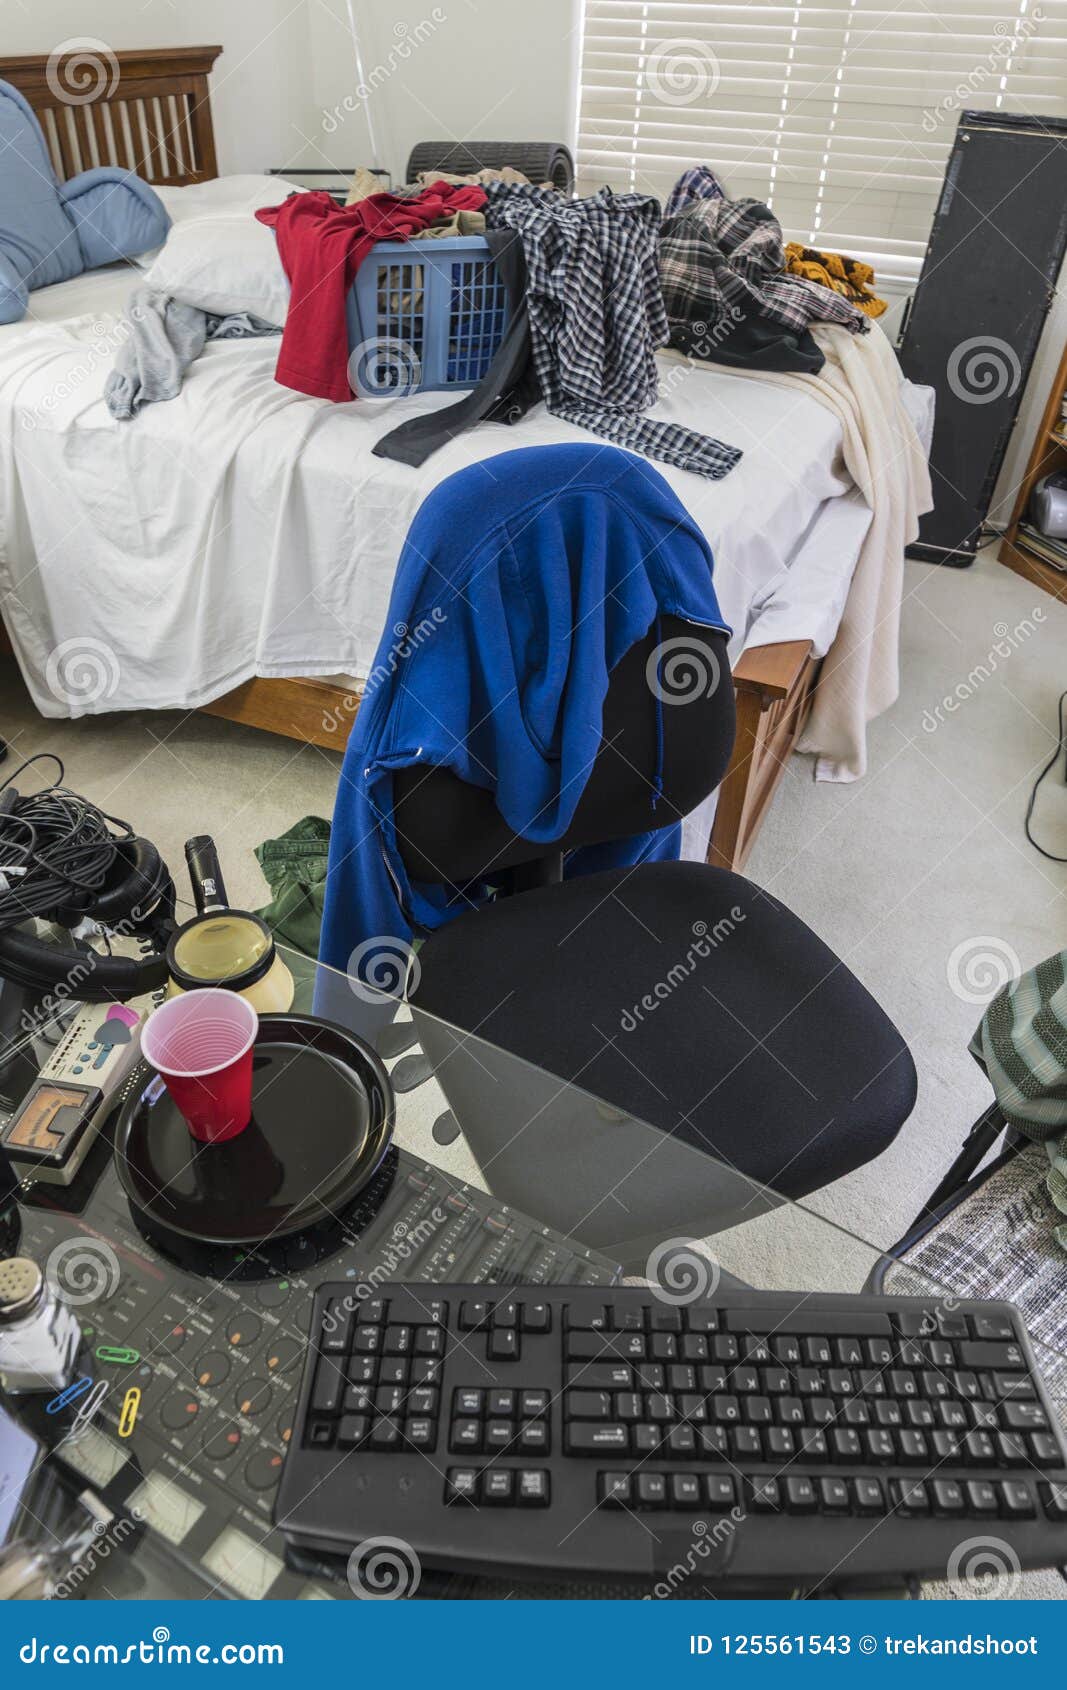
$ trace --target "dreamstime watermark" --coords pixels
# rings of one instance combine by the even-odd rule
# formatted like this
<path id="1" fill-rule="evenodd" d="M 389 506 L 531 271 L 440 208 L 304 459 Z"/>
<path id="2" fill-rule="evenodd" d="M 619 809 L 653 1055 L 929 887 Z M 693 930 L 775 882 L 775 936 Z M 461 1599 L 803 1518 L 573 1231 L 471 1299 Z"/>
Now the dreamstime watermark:
<path id="1" fill-rule="evenodd" d="M 51 1025 L 70 1001 L 86 1001 L 81 988 L 94 977 L 99 963 L 107 959 L 104 954 L 91 947 L 79 953 L 78 958 L 62 978 L 22 1013 L 19 1024 L 21 1032 L 27 1036 L 42 1032 Z M 136 925 L 142 918 L 142 911 L 139 906 L 131 914 L 103 930 L 107 941 L 131 936 L 138 930 Z"/>
<path id="2" fill-rule="evenodd" d="M 658 644 L 649 655 L 646 664 L 646 684 L 660 703 L 687 705 L 702 697 L 711 697 L 719 686 L 722 673 L 721 666 L 714 651 L 694 636 L 680 634 Z"/>
<path id="3" fill-rule="evenodd" d="M 1021 1563 L 1014 1549 L 1002 1538 L 991 1536 L 975 1536 L 960 1543 L 952 1553 L 947 1566 L 947 1581 L 956 1599 L 989 1599 L 1006 1600 L 1016 1597 L 1021 1579 Z"/>
<path id="4" fill-rule="evenodd" d="M 377 63 L 356 87 L 331 109 L 323 108 L 321 115 L 321 127 L 326 134 L 333 135 L 348 117 L 356 113 L 369 98 L 389 81 L 393 75 L 410 57 L 413 51 L 428 41 L 447 20 L 447 14 L 440 6 L 435 6 L 429 15 L 413 27 L 400 20 L 394 27 L 394 39 L 382 62 Z"/>
<path id="5" fill-rule="evenodd" d="M 672 348 L 672 358 L 666 371 L 660 370 L 658 389 L 659 399 L 669 397 L 680 387 L 690 373 L 704 370 L 704 366 L 722 344 L 744 320 L 744 311 L 735 303 L 726 306 L 714 326 L 699 320 L 685 325 L 687 338 L 685 348 Z"/>
<path id="6" fill-rule="evenodd" d="M 963 679 L 931 709 L 925 709 L 922 718 L 923 731 L 930 735 L 944 725 L 946 716 L 954 714 L 998 671 L 999 662 L 1005 661 L 1034 635 L 1046 620 L 1045 610 L 1037 605 L 1028 616 L 1017 622 L 1013 628 L 1001 620 L 993 627 L 994 641 L 985 657 L 972 667 L 967 676 Z"/>
<path id="7" fill-rule="evenodd" d="M 90 706 L 113 696 L 119 683 L 120 671 L 117 655 L 113 648 L 105 642 L 89 635 L 76 635 L 62 642 L 50 652 L 45 668 L 45 681 L 53 695 L 71 708 Z"/>
<path id="8" fill-rule="evenodd" d="M 106 1301 L 118 1287 L 121 1275 L 118 1258 L 109 1244 L 101 1238 L 90 1236 L 73 1236 L 55 1246 L 48 1256 L 45 1266 L 45 1278 L 58 1300 L 73 1308 L 80 1308 L 99 1301 Z"/>
<path id="9" fill-rule="evenodd" d="M 703 1242 L 689 1238 L 670 1238 L 653 1248 L 646 1263 L 644 1275 L 657 1299 L 671 1306 L 682 1306 L 713 1297 L 721 1279 L 721 1264 Z"/>
<path id="10" fill-rule="evenodd" d="M 670 38 L 654 46 L 645 61 L 644 80 L 650 92 L 660 104 L 678 107 L 689 105 L 703 98 L 711 98 L 719 86 L 721 70 L 718 58 L 708 44 L 694 38 Z"/>
<path id="11" fill-rule="evenodd" d="M 361 693 L 346 694 L 337 707 L 324 713 L 321 719 L 322 730 L 331 733 L 337 732 L 379 685 L 395 676 L 402 663 L 409 659 L 447 620 L 447 613 L 441 606 L 434 606 L 430 613 L 413 625 L 398 621 L 393 628 L 394 641 L 383 658 L 378 660 L 365 681 Z"/>
<path id="12" fill-rule="evenodd" d="M 707 922 L 698 920 L 692 924 L 691 931 L 694 937 L 686 952 L 640 1000 L 622 1011 L 620 1018 L 620 1029 L 624 1032 L 632 1032 L 694 974 L 699 963 L 710 957 L 714 950 L 726 940 L 746 918 L 746 913 L 741 906 L 733 905 L 727 915 L 719 918 L 710 929 Z"/>
<path id="13" fill-rule="evenodd" d="M 947 983 L 954 995 L 964 1003 L 985 1007 L 1000 990 L 1021 973 L 1020 959 L 1010 944 L 997 936 L 981 935 L 964 940 L 953 949 L 946 964 Z"/>
<path id="14" fill-rule="evenodd" d="M 972 102 L 975 94 L 983 89 L 991 80 L 1003 78 L 1008 64 L 1016 55 L 1020 47 L 1032 38 L 1046 19 L 1041 7 L 1035 7 L 1029 16 L 997 21 L 994 25 L 995 40 L 985 58 L 979 60 L 961 81 L 933 107 L 923 109 L 922 128 L 928 134 L 934 134 L 941 124 Z"/>
<path id="15" fill-rule="evenodd" d="M 91 37 L 73 37 L 63 42 L 49 54 L 45 73 L 47 86 L 58 103 L 74 106 L 110 99 L 114 94 L 120 80 L 120 68 L 116 53 L 105 41 Z"/>
<path id="16" fill-rule="evenodd" d="M 350 988 L 357 997 L 370 1004 L 379 1005 L 384 998 L 400 1002 L 406 993 L 416 991 L 421 975 L 419 961 L 414 947 L 402 940 L 391 936 L 372 936 L 355 947 L 348 960 L 347 977 Z"/>
<path id="17" fill-rule="evenodd" d="M 703 1571 L 710 1571 L 703 1564 L 729 1544 L 735 1533 L 747 1518 L 744 1510 L 736 1503 L 726 1515 L 719 1518 L 709 1527 L 708 1522 L 701 1518 L 693 1523 L 689 1548 L 682 1559 L 674 1563 L 644 1596 L 643 1600 L 667 1600 L 692 1577 Z"/>
<path id="18" fill-rule="evenodd" d="M 949 388 L 958 399 L 968 404 L 985 405 L 1016 392 L 1022 379 L 1021 362 L 1015 350 L 1005 341 L 994 336 L 978 335 L 959 343 L 950 355 L 946 368 Z"/>
<path id="19" fill-rule="evenodd" d="M 92 1526 L 93 1537 L 64 1578 L 52 1586 L 51 1599 L 64 1600 L 78 1596 L 82 1588 L 102 1564 L 131 1537 L 135 1535 L 145 1519 L 143 1512 L 134 1504 L 127 1513 L 108 1521 L 96 1520 Z"/>
<path id="20" fill-rule="evenodd" d="M 123 1644 L 111 1642 L 63 1642 L 41 1641 L 34 1635 L 19 1650 L 19 1661 L 27 1666 L 53 1664 L 63 1666 L 180 1665 L 284 1665 L 285 1659 L 284 1646 L 278 1643 L 210 1643 L 192 1644 L 173 1642 L 168 1627 L 160 1625 L 153 1629 L 151 1637 Z"/>
<path id="21" fill-rule="evenodd" d="M 125 317 L 112 322 L 97 320 L 91 326 L 86 357 L 68 368 L 62 379 L 58 381 L 40 398 L 19 412 L 19 425 L 26 433 L 38 430 L 63 403 L 76 397 L 88 381 L 103 367 L 110 370 L 116 353 L 128 339 L 133 325 L 141 322 L 150 314 L 140 305 L 135 303 L 130 306 Z"/>
<path id="22" fill-rule="evenodd" d="M 421 1581 L 421 1564 L 415 1549 L 403 1539 L 382 1536 L 366 1539 L 352 1550 L 347 1563 L 347 1580 L 353 1595 L 360 1600 L 402 1600 L 414 1595 Z"/>
<path id="23" fill-rule="evenodd" d="M 347 366 L 347 379 L 352 393 L 366 397 L 395 399 L 408 396 L 418 391 L 422 381 L 422 364 L 416 348 L 410 341 L 394 336 L 374 336 L 361 341 L 350 353 Z"/>
<path id="24" fill-rule="evenodd" d="M 331 1300 L 322 1318 L 320 1331 L 326 1336 L 334 1336 L 340 1332 L 343 1318 L 347 1319 L 384 1284 L 397 1277 L 397 1270 L 415 1258 L 449 1220 L 449 1216 L 439 1204 L 413 1225 L 400 1221 L 395 1224 L 388 1240 L 376 1248 L 380 1251 L 380 1256 L 354 1289 L 342 1298 Z"/>

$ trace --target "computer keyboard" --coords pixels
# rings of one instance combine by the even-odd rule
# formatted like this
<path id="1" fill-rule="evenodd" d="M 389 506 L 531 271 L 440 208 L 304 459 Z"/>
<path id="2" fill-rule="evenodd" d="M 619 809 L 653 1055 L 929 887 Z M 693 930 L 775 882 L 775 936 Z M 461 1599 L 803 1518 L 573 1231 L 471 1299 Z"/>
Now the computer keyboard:
<path id="1" fill-rule="evenodd" d="M 298 1412 L 275 1509 L 275 1520 L 295 1547 L 342 1555 L 371 1537 L 400 1538 L 429 1568 L 555 1578 L 571 1572 L 652 1581 L 690 1565 L 703 1578 L 819 1588 L 827 1581 L 943 1576 L 960 1543 L 979 1534 L 997 1538 L 1021 1568 L 1062 1562 L 1067 1538 L 1067 1451 L 1019 1317 L 1008 1304 L 953 1301 L 951 1308 L 911 1298 L 735 1292 L 727 1300 L 675 1306 L 638 1287 L 391 1284 L 354 1288 L 351 1282 L 324 1285 L 317 1291 Z"/>

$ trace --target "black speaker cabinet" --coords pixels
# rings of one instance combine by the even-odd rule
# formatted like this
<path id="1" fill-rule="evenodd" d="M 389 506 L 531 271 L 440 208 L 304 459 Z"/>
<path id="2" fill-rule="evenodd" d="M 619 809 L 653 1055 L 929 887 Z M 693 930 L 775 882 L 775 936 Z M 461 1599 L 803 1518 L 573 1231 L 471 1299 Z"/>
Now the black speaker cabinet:
<path id="1" fill-rule="evenodd" d="M 960 568 L 972 564 L 1067 245 L 1067 120 L 964 111 L 961 117 L 899 356 L 906 377 L 936 388 L 937 400 L 931 459 L 934 507 L 922 520 L 919 537 L 907 555 Z"/>

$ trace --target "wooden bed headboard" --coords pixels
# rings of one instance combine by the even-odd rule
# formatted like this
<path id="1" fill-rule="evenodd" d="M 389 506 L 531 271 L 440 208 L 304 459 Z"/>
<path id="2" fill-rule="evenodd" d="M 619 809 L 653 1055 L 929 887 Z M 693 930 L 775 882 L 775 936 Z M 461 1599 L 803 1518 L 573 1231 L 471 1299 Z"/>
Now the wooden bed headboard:
<path id="1" fill-rule="evenodd" d="M 85 44 L 66 53 L 0 58 L 0 76 L 22 92 L 41 123 L 57 174 L 63 180 L 95 166 L 115 165 L 135 172 L 153 185 L 181 186 L 213 178 L 218 175 L 209 91 L 208 76 L 222 46 L 205 46 L 114 52 L 97 43 Z"/>

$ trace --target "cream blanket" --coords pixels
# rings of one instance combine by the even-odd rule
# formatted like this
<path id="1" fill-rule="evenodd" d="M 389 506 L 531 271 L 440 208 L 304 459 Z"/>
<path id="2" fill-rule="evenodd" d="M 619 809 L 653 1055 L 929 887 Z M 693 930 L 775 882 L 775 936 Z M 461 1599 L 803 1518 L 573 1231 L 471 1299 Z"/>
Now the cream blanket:
<path id="1" fill-rule="evenodd" d="M 824 780 L 852 781 L 866 773 L 866 724 L 894 703 L 899 691 L 898 650 L 905 547 L 918 535 L 919 517 L 933 506 L 926 456 L 901 399 L 901 372 L 890 342 L 876 323 L 861 337 L 834 325 L 814 324 L 811 331 L 827 359 L 819 375 L 770 373 L 730 368 L 730 374 L 801 390 L 829 408 L 842 423 L 844 464 L 874 514 L 857 562 L 838 632 L 824 660 L 812 712 L 796 749 L 817 754 L 816 777 Z"/>

